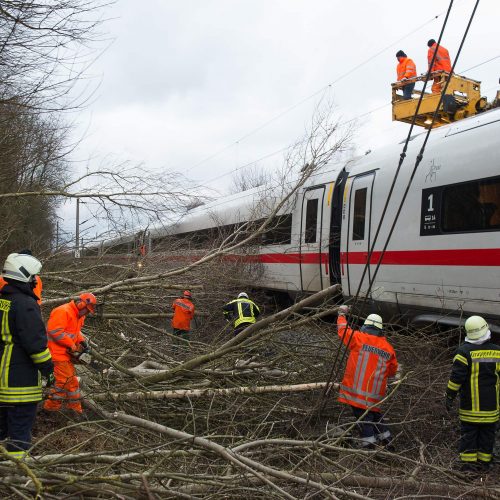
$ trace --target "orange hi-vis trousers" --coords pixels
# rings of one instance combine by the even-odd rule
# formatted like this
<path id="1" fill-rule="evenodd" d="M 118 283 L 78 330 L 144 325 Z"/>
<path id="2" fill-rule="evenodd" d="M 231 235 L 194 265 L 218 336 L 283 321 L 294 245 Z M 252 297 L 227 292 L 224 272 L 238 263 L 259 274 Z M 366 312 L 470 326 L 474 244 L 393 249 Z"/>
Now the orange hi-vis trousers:
<path id="1" fill-rule="evenodd" d="M 76 375 L 76 371 L 72 362 L 68 361 L 54 361 L 54 368 L 55 384 L 51 389 L 47 399 L 44 404 L 44 409 L 51 411 L 61 410 L 64 402 L 66 407 L 80 413 L 84 412 L 81 405 L 81 397 L 78 379 Z"/>

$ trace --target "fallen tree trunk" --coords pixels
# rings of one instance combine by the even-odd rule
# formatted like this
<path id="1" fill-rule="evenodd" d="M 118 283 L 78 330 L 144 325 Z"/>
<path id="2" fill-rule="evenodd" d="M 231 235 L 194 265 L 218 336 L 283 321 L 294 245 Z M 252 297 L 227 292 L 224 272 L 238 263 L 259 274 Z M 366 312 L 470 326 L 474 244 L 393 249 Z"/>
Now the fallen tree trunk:
<path id="1" fill-rule="evenodd" d="M 412 493 L 405 498 L 411 498 L 415 496 L 439 496 L 439 498 L 481 499 L 490 500 L 499 500 L 500 492 L 497 488 L 489 489 L 483 486 L 465 485 L 451 485 L 437 482 L 419 481 L 411 479 L 403 479 L 388 477 L 377 477 L 363 476 L 358 474 L 346 475 L 330 473 L 312 474 L 302 471 L 295 471 L 294 474 L 305 479 L 313 479 L 317 481 L 325 481 L 323 489 L 328 490 L 328 481 L 346 487 L 380 489 L 393 492 L 396 488 L 400 493 L 402 489 L 406 492 Z M 179 487 L 178 491 L 191 494 L 200 494 L 207 493 L 210 489 L 210 485 L 193 484 Z M 218 478 L 228 482 L 236 480 L 236 476 L 226 476 Z M 245 481 L 255 484 L 259 482 L 254 478 L 246 477 Z M 287 480 L 273 478 L 278 484 Z"/>
<path id="2" fill-rule="evenodd" d="M 109 319 L 121 319 L 132 318 L 143 319 L 166 318 L 172 318 L 174 314 L 170 313 L 105 313 L 97 315 L 98 318 Z M 209 315 L 208 313 L 202 312 L 198 313 L 197 311 L 196 315 L 204 317 Z"/>
<path id="3" fill-rule="evenodd" d="M 188 389 L 182 390 L 154 391 L 115 393 L 108 393 L 93 395 L 94 401 L 106 401 L 110 400 L 117 401 L 160 400 L 167 399 L 185 399 L 243 394 L 282 393 L 305 392 L 323 389 L 329 384 L 326 382 L 290 385 L 250 386 L 246 387 L 220 388 Z M 336 383 L 331 385 L 336 388 L 340 385 Z"/>
<path id="4" fill-rule="evenodd" d="M 436 495 L 445 496 L 449 498 L 478 498 L 496 500 L 500 499 L 500 489 L 496 488 L 488 489 L 482 486 L 466 485 L 452 485 L 436 482 L 423 481 L 418 481 L 414 479 L 402 479 L 390 477 L 371 477 L 354 474 L 346 476 L 345 475 L 329 473 L 311 474 L 296 472 L 299 475 L 317 480 L 334 481 L 338 484 L 346 486 L 383 489 L 387 490 L 395 488 L 400 488 L 407 489 L 420 495 Z"/>
<path id="5" fill-rule="evenodd" d="M 366 496 L 331 485 L 322 484 L 308 478 L 304 478 L 292 473 L 270 467 L 235 452 L 231 448 L 227 448 L 209 439 L 197 436 L 137 417 L 119 412 L 110 413 L 104 410 L 89 400 L 88 402 L 97 412 L 114 421 L 119 421 L 165 435 L 182 442 L 213 452 L 239 469 L 251 474 L 262 483 L 269 486 L 286 498 L 295 499 L 275 483 L 276 479 L 285 480 L 285 484 L 294 483 L 322 492 L 337 493 L 359 500 L 370 500 Z"/>

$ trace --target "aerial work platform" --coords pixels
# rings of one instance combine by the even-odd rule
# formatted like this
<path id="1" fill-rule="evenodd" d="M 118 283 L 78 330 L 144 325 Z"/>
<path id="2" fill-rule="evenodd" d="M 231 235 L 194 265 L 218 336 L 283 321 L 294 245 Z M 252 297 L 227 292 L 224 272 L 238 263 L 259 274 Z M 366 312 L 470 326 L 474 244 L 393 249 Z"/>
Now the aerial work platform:
<path id="1" fill-rule="evenodd" d="M 436 118 L 432 127 L 438 127 L 476 114 L 486 109 L 488 104 L 486 97 L 481 97 L 480 82 L 456 74 L 452 74 L 448 87 L 439 108 Z M 411 123 L 413 119 L 422 90 L 413 90 L 411 99 L 405 100 L 402 95 L 397 92 L 405 85 L 426 80 L 426 74 L 403 81 L 392 83 L 392 110 L 393 120 Z M 424 93 L 415 124 L 427 128 L 431 127 L 433 114 L 439 102 L 441 94 Z M 432 73 L 428 83 L 429 88 L 432 81 L 438 80 L 443 89 L 449 74 L 443 71 L 437 71 Z"/>

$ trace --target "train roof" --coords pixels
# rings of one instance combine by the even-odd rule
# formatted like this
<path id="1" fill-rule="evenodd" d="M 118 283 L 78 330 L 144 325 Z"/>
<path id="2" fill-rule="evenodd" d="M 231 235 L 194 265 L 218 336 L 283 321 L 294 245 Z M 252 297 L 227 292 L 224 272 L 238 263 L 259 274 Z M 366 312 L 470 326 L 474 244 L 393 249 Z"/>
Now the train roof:
<path id="1" fill-rule="evenodd" d="M 488 126 L 488 131 L 491 133 L 490 127 L 495 127 L 495 133 L 498 129 L 498 136 L 500 139 L 500 108 L 499 108 L 475 115 L 453 123 L 432 129 L 426 149 L 431 148 L 439 142 L 471 130 L 480 133 L 487 131 L 483 128 Z M 396 170 L 403 148 L 406 138 L 398 142 L 381 148 L 364 156 L 358 158 L 353 161 L 349 170 L 351 176 L 373 169 L 379 169 L 389 171 Z M 422 131 L 417 130 L 415 134 L 411 136 L 408 146 L 406 161 L 414 163 L 417 154 L 420 150 L 427 132 L 426 130 Z M 461 140 L 470 142 L 471 147 L 478 146 L 476 139 L 464 135 Z"/>

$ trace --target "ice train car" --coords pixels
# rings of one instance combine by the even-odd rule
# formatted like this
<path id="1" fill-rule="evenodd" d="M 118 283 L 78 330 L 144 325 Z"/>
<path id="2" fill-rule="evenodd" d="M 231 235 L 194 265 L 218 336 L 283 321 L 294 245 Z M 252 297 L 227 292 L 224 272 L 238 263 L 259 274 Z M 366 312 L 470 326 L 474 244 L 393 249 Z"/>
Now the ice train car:
<path id="1" fill-rule="evenodd" d="M 417 170 L 368 298 L 370 307 L 404 315 L 417 322 L 439 322 L 451 325 L 458 324 L 462 315 L 479 314 L 494 321 L 500 319 L 500 108 L 432 130 L 422 161 Z M 314 292 L 340 282 L 346 299 L 354 296 L 359 287 L 362 295 L 366 291 L 397 211 L 425 136 L 425 132 L 412 137 L 372 255 L 364 282 L 360 287 L 360 281 L 398 163 L 403 144 L 395 144 L 342 165 L 330 165 L 309 179 L 287 208 L 276 219 L 253 256 L 245 257 L 260 261 L 264 270 L 260 286 L 294 295 Z M 258 194 L 258 189 L 228 197 L 193 210 L 174 230 L 177 235 L 202 233 L 217 224 L 230 226 L 249 216 Z M 158 230 L 153 236 L 153 242 L 162 237 Z"/>

